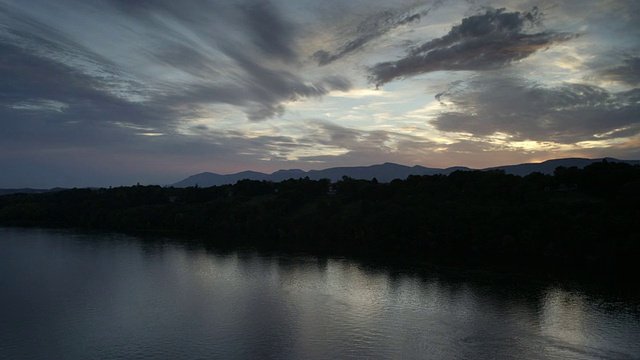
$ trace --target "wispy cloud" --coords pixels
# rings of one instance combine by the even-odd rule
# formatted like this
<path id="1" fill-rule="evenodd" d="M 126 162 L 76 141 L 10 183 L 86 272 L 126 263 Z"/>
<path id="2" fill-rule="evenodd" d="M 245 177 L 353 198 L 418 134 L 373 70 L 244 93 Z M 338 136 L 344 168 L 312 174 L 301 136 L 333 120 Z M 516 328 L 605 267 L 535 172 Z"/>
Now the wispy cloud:
<path id="1" fill-rule="evenodd" d="M 640 85 L 640 56 L 627 56 L 620 65 L 608 68 L 601 71 L 602 74 L 607 78 L 616 81 L 622 82 L 632 86 L 636 86 Z"/>
<path id="2" fill-rule="evenodd" d="M 606 138 L 619 138 L 633 136 L 640 132 L 640 90 L 613 93 L 596 86 L 585 84 L 566 84 L 554 87 L 545 87 L 516 78 L 493 76 L 481 76 L 467 83 L 462 83 L 443 94 L 438 94 L 439 99 L 449 105 L 432 123 L 440 131 L 466 133 L 481 137 L 499 133 L 507 134 L 512 141 L 534 140 L 570 144 L 582 141 Z"/>
<path id="3" fill-rule="evenodd" d="M 249 169 L 271 171 L 281 168 L 356 165 L 386 161 L 424 165 L 485 164 L 526 160 L 534 151 L 540 158 L 575 149 L 594 155 L 638 154 L 639 72 L 638 2 L 605 0 L 566 0 L 538 11 L 533 0 L 399 0 L 391 2 L 383 0 L 247 0 L 237 1 L 199 0 L 90 0 L 0 0 L 0 164 L 3 171 L 0 187 L 10 179 L 39 179 L 37 184 L 64 185 L 64 177 L 76 173 L 101 183 L 77 182 L 73 185 L 105 185 L 106 179 L 148 177 L 160 183 L 180 180 L 174 176 L 204 171 L 230 172 Z M 62 175 L 54 182 L 46 183 L 57 168 Z M 428 82 L 413 76 L 429 73 Z M 371 83 L 386 86 L 376 90 Z M 508 9 L 487 8 L 487 4 Z"/>
<path id="4" fill-rule="evenodd" d="M 378 63 L 370 69 L 371 81 L 379 86 L 398 78 L 441 70 L 481 70 L 496 69 L 528 57 L 537 51 L 548 47 L 555 43 L 571 39 L 577 35 L 546 30 L 536 33 L 532 32 L 541 22 L 541 14 L 537 8 L 527 12 L 509 12 L 503 9 L 487 10 L 482 14 L 464 18 L 460 24 L 453 27 L 447 35 L 427 42 L 410 50 L 408 55 L 400 60 Z"/>
<path id="5" fill-rule="evenodd" d="M 408 26 L 419 21 L 433 10 L 435 10 L 442 5 L 443 0 L 437 0 L 430 6 L 424 9 L 419 9 L 423 4 L 414 5 L 409 9 L 388 9 L 369 16 L 357 25 L 355 35 L 334 51 L 320 50 L 316 51 L 313 56 L 320 66 L 327 65 L 361 49 L 372 41 L 382 37 L 398 27 L 404 26 Z"/>

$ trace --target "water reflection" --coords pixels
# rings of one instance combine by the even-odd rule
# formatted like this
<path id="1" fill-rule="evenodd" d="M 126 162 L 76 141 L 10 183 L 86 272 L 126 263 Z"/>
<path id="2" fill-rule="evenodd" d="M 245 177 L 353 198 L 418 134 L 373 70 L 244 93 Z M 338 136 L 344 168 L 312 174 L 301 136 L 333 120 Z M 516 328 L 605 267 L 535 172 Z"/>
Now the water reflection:
<path id="1" fill-rule="evenodd" d="M 640 353 L 640 317 L 633 299 L 611 301 L 606 295 L 566 288 L 561 284 L 549 285 L 529 279 L 472 274 L 398 271 L 367 266 L 342 259 L 323 259 L 238 252 L 216 253 L 197 246 L 162 241 L 146 242 L 123 236 L 92 235 L 63 232 L 0 229 L 0 284 L 7 294 L 0 301 L 0 358 L 126 358 L 145 357 L 174 359 L 185 358 L 292 359 L 377 358 L 484 359 L 507 358 L 530 359 L 636 359 Z"/>

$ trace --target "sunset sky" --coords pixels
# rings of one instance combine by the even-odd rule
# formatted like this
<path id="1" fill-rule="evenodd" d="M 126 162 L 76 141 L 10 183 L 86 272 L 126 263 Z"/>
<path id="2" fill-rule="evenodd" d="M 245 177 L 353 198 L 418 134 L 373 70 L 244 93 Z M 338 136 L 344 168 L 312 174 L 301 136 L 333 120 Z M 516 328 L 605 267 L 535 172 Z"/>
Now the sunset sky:
<path id="1" fill-rule="evenodd" d="M 223 174 L 249 170 L 265 172 L 295 168 L 306 170 L 390 162 L 431 167 L 467 166 L 477 168 L 566 157 L 640 159 L 640 0 L 507 0 L 503 1 L 275 0 L 271 1 L 181 0 L 0 0 L 0 188 L 112 186 L 140 184 L 169 184 L 205 170 Z"/>

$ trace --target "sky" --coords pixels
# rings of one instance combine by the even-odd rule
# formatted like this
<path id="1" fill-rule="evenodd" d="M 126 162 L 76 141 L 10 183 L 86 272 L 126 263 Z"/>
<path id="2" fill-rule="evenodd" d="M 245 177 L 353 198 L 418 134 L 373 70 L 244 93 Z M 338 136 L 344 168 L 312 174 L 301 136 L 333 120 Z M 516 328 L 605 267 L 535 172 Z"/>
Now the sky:
<path id="1" fill-rule="evenodd" d="M 270 173 L 280 169 L 322 169 L 340 166 L 362 166 L 388 162 L 439 168 L 462 166 L 477 168 L 569 157 L 640 159 L 640 1 L 634 0 L 432 0 L 428 1 L 380 0 L 90 0 L 0 0 L 0 188 L 102 187 L 139 184 L 169 184 L 204 171 L 226 174 L 249 170 Z"/>

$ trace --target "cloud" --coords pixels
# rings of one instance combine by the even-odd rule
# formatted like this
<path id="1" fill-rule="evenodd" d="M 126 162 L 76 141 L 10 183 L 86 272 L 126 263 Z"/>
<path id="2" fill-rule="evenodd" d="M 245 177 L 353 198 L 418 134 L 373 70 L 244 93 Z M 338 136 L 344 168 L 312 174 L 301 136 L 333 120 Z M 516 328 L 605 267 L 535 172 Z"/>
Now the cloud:
<path id="1" fill-rule="evenodd" d="M 297 160 L 302 162 L 327 163 L 346 165 L 369 163 L 378 163 L 389 161 L 404 163 L 416 163 L 427 154 L 433 154 L 433 150 L 438 144 L 421 137 L 383 130 L 365 130 L 342 126 L 325 120 L 315 120 L 307 122 L 306 135 L 297 140 L 299 144 L 305 144 L 311 151 L 296 152 Z"/>
<path id="2" fill-rule="evenodd" d="M 311 167 L 306 161 L 326 161 L 328 166 L 386 162 L 455 165 L 470 160 L 495 164 L 495 157 L 526 159 L 521 150 L 505 142 L 555 142 L 545 150 L 575 148 L 578 141 L 599 156 L 619 145 L 619 153 L 627 152 L 631 142 L 620 142 L 638 134 L 638 49 L 635 2 L 592 0 L 586 5 L 576 0 L 549 8 L 543 28 L 539 11 L 483 10 L 463 19 L 461 12 L 479 8 L 469 1 L 400 0 L 392 4 L 379 0 L 341 1 L 246 0 L 238 1 L 109 0 L 88 2 L 79 0 L 36 1 L 0 0 L 0 159 L 4 175 L 28 180 L 37 172 L 45 181 L 56 168 L 88 173 L 104 169 L 90 179 L 99 180 L 108 172 L 132 179 L 144 174 L 185 174 L 207 171 L 275 170 L 280 167 Z M 499 69 L 574 36 L 567 32 L 587 34 L 507 71 L 512 77 L 535 69 L 536 84 L 499 76 L 502 71 L 441 73 L 429 78 L 428 91 L 439 94 L 425 105 L 424 84 L 397 84 L 392 91 L 365 90 L 368 74 L 377 84 L 430 71 Z M 401 59 L 387 55 L 413 43 Z M 361 72 L 381 59 L 398 60 L 375 65 L 369 74 Z M 308 120 L 328 117 L 341 120 L 334 123 Z M 555 85 L 563 80 L 593 83 Z M 420 117 L 410 115 L 412 110 L 425 108 Z M 446 29 L 442 37 L 432 38 L 438 29 Z M 573 61 L 591 69 L 578 71 Z M 506 138 L 502 143 L 492 140 L 497 134 Z M 632 54 L 618 62 L 616 54 Z M 610 18 L 621 20 L 611 27 Z M 319 48 L 315 60 L 308 59 Z M 180 180 L 175 175 L 165 182 Z"/>
<path id="3" fill-rule="evenodd" d="M 629 56 L 624 59 L 623 64 L 612 68 L 607 69 L 602 72 L 605 77 L 612 80 L 622 82 L 632 86 L 636 86 L 640 85 L 640 56 Z"/>
<path id="4" fill-rule="evenodd" d="M 317 61 L 320 66 L 327 65 L 348 55 L 361 49 L 370 42 L 383 36 L 393 30 L 401 26 L 410 25 L 419 21 L 431 11 L 435 9 L 441 5 L 442 0 L 438 0 L 428 9 L 416 12 L 414 11 L 400 11 L 391 9 L 380 12 L 368 17 L 357 25 L 355 37 L 348 41 L 333 52 L 323 50 L 319 50 L 313 54 L 313 58 Z"/>
<path id="5" fill-rule="evenodd" d="M 113 127 L 116 122 L 133 124 L 144 127 L 167 126 L 171 123 L 171 114 L 166 109 L 150 107 L 134 102 L 130 102 L 111 93 L 100 77 L 91 77 L 67 65 L 33 54 L 14 45 L 0 43 L 0 50 L 4 55 L 0 60 L 0 113 L 2 113 L 0 124 L 0 138 L 14 137 L 24 137 L 46 142 L 50 139 L 67 140 L 74 143 L 92 138 L 89 134 L 100 136 L 108 136 L 103 127 Z M 88 131 L 88 127 L 94 127 L 95 131 Z"/>
<path id="6" fill-rule="evenodd" d="M 255 121 L 263 120 L 280 115 L 285 111 L 284 103 L 305 98 L 318 98 L 325 95 L 334 90 L 347 91 L 352 87 L 350 80 L 338 75 L 325 76 L 316 81 L 306 81 L 299 76 L 289 71 L 265 66 L 247 54 L 230 47 L 224 47 L 225 54 L 242 70 L 242 81 L 214 84 L 203 83 L 197 84 L 188 84 L 170 94 L 166 98 L 159 101 L 161 103 L 190 104 L 208 104 L 222 103 L 236 106 L 242 108 L 247 115 L 248 119 Z"/>
<path id="7" fill-rule="evenodd" d="M 506 135 L 510 141 L 549 141 L 565 144 L 574 144 L 582 141 L 621 138 L 635 135 L 640 132 L 640 120 L 637 115 L 640 111 L 640 90 L 636 89 L 629 91 L 614 93 L 593 85 L 568 83 L 554 87 L 545 87 L 525 82 L 519 79 L 487 76 L 480 76 L 469 82 L 463 83 L 438 96 L 447 107 L 432 123 L 439 131 L 464 133 L 479 137 L 485 137 L 498 133 Z"/>
<path id="8" fill-rule="evenodd" d="M 10 31 L 0 32 L 0 101 L 0 163 L 14 163 L 6 172 L 8 178 L 31 168 L 22 183 L 48 187 L 71 183 L 78 186 L 101 185 L 118 177 L 99 168 L 106 165 L 112 169 L 120 168 L 122 173 L 130 170 L 140 176 L 147 165 L 143 164 L 123 170 L 126 162 L 137 154 L 157 148 L 162 149 L 168 139 L 142 139 L 141 133 L 170 133 L 179 117 L 177 112 L 160 104 L 149 105 L 133 99 L 142 91 L 139 84 L 128 78 L 111 63 L 44 25 L 32 20 L 15 25 Z M 105 176 L 90 176 L 91 171 Z M 47 172 L 58 168 L 57 174 Z M 19 16 L 12 16 L 13 19 L 24 20 Z M 84 182 L 81 177 L 93 180 Z"/>
<path id="9" fill-rule="evenodd" d="M 125 55 L 146 65 L 139 67 L 123 62 L 113 53 L 113 62 L 78 44 L 62 32 L 58 32 L 26 13 L 0 7 L 13 22 L 11 32 L 13 39 L 5 34 L 0 37 L 0 44 L 13 47 L 4 53 L 43 63 L 43 66 L 29 66 L 29 62 L 12 61 L 6 68 L 11 81 L 15 81 L 16 87 L 0 96 L 13 96 L 15 102 L 37 99 L 54 100 L 67 104 L 74 99 L 61 99 L 67 96 L 74 98 L 102 97 L 102 101 L 113 101 L 112 96 L 123 97 L 127 100 L 118 104 L 105 106 L 98 117 L 132 117 L 122 121 L 136 123 L 154 120 L 160 126 L 169 126 L 183 118 L 196 117 L 202 108 L 218 104 L 227 104 L 241 109 L 249 120 L 258 121 L 280 116 L 285 112 L 286 103 L 306 98 L 319 98 L 331 91 L 349 91 L 352 83 L 345 77 L 333 74 L 306 75 L 297 62 L 296 38 L 299 31 L 295 24 L 285 19 L 277 7 L 269 1 L 247 1 L 240 4 L 189 2 L 178 5 L 171 1 L 134 2 L 111 0 L 112 7 L 92 4 L 93 10 L 107 19 L 129 25 L 133 31 L 142 23 L 150 35 L 141 40 L 141 46 L 131 48 Z M 121 69 L 130 67 L 141 74 L 144 84 L 135 81 L 133 75 Z M 73 80 L 78 78 L 81 85 L 75 94 L 66 94 L 73 89 Z M 138 40 L 136 32 L 129 32 L 133 44 Z M 116 107 L 129 107 L 136 111 L 121 111 Z M 45 86 L 36 85 L 44 75 Z M 22 72 L 18 70 L 27 66 L 30 70 Z M 78 106 L 72 106 L 68 111 L 74 111 Z M 141 110 L 150 116 L 140 116 Z"/>
<path id="10" fill-rule="evenodd" d="M 500 68 L 514 62 L 528 57 L 537 51 L 548 47 L 556 43 L 569 40 L 577 35 L 547 31 L 529 33 L 541 23 L 541 14 L 536 7 L 527 12 L 508 12 L 503 8 L 494 10 L 486 10 L 485 13 L 464 18 L 460 24 L 453 27 L 447 35 L 427 42 L 411 50 L 407 56 L 399 60 L 379 63 L 370 69 L 370 80 L 379 86 L 389 82 L 397 78 L 441 70 L 486 70 Z"/>
<path id="11" fill-rule="evenodd" d="M 259 1 L 249 4 L 240 6 L 246 17 L 253 43 L 266 55 L 274 57 L 287 62 L 293 62 L 297 60 L 296 53 L 294 47 L 297 33 L 297 29 L 290 23 L 284 19 L 276 10 L 270 1 Z"/>
<path id="12" fill-rule="evenodd" d="M 205 78 L 219 75 L 219 71 L 215 69 L 215 64 L 206 53 L 195 44 L 190 42 L 186 39 L 181 39 L 181 41 L 173 40 L 166 40 L 159 46 L 157 50 L 148 55 L 154 60 L 159 61 L 173 68 L 184 72 L 198 78 Z"/>
<path id="13" fill-rule="evenodd" d="M 112 0 L 117 8 L 132 16 L 141 17 L 157 30 L 156 46 L 148 51 L 151 57 L 192 76 L 185 81 L 174 83 L 162 89 L 162 95 L 151 101 L 166 106 L 197 109 L 208 105 L 227 104 L 241 109 L 250 121 L 259 121 L 282 116 L 286 110 L 286 103 L 307 98 L 320 98 L 332 90 L 347 91 L 351 88 L 351 81 L 340 75 L 330 74 L 309 76 L 300 68 L 296 47 L 301 30 L 296 23 L 285 18 L 280 8 L 270 1 L 246 1 L 239 4 L 211 3 L 201 6 L 201 2 L 191 2 L 178 6 L 173 2 L 145 2 L 135 5 L 125 2 Z M 157 14 L 162 14 L 164 21 L 159 23 Z"/>
<path id="14" fill-rule="evenodd" d="M 242 41 L 235 46 L 246 47 L 251 46 L 253 50 L 260 50 L 260 57 L 267 57 L 281 60 L 289 63 L 297 61 L 296 42 L 299 30 L 294 23 L 289 21 L 282 15 L 282 11 L 271 1 L 265 0 L 247 0 L 240 2 L 186 0 L 179 2 L 164 0 L 139 0 L 135 1 L 123 0 L 107 0 L 110 4 L 120 11 L 138 22 L 143 21 L 149 26 L 160 30 L 159 34 L 171 34 L 181 40 L 196 39 L 214 47 L 220 39 Z M 189 34 L 185 37 L 184 30 L 188 30 Z"/>

